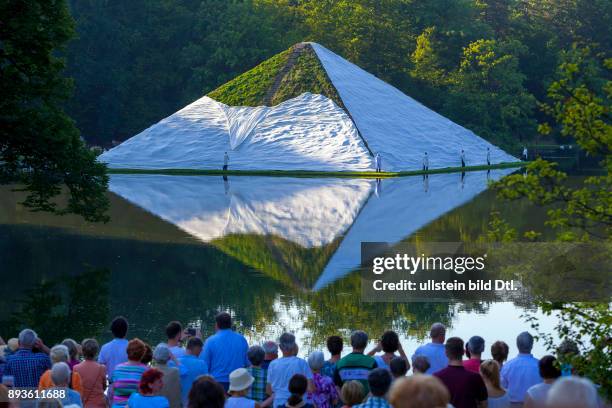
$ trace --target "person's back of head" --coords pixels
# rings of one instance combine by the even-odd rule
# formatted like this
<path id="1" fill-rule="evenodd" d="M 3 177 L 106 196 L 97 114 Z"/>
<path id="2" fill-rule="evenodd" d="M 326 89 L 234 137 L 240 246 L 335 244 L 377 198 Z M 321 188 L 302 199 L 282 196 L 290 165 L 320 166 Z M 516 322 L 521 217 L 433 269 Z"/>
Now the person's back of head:
<path id="1" fill-rule="evenodd" d="M 265 354 L 265 360 L 269 361 L 277 358 L 278 356 L 278 344 L 274 341 L 269 340 L 269 341 L 264 342 L 262 346 L 264 350 Z"/>
<path id="2" fill-rule="evenodd" d="M 59 344 L 54 346 L 50 349 L 49 356 L 50 358 L 52 363 L 64 362 L 68 362 L 69 356 L 69 352 L 68 348 L 64 345 L 63 344 Z"/>
<path id="3" fill-rule="evenodd" d="M 126 350 L 127 354 L 128 360 L 135 362 L 140 362 L 147 352 L 146 345 L 143 341 L 137 338 L 134 338 L 128 342 L 128 345 Z"/>
<path id="4" fill-rule="evenodd" d="M 288 355 L 292 355 L 295 351 L 297 347 L 295 336 L 291 333 L 286 332 L 281 335 L 279 339 L 279 347 L 283 353 L 283 354 Z"/>
<path id="5" fill-rule="evenodd" d="M 383 352 L 388 353 L 395 353 L 399 348 L 399 337 L 396 332 L 390 330 L 384 332 L 381 338 L 381 345 Z"/>
<path id="6" fill-rule="evenodd" d="M 303 400 L 302 396 L 306 393 L 308 385 L 308 380 L 304 375 L 300 374 L 296 374 L 291 377 L 289 382 L 288 389 L 291 394 L 286 403 L 291 406 L 296 406 L 300 404 Z"/>
<path id="7" fill-rule="evenodd" d="M 332 356 L 341 354 L 343 347 L 343 341 L 341 337 L 339 336 L 330 336 L 327 340 L 327 348 L 330 353 Z"/>
<path id="8" fill-rule="evenodd" d="M 165 332 L 168 340 L 179 340 L 182 333 L 182 326 L 180 322 L 176 321 L 173 321 L 169 322 L 165 329 Z"/>
<path id="9" fill-rule="evenodd" d="M 188 354 L 193 355 L 199 356 L 202 350 L 203 346 L 203 342 L 200 338 L 196 337 L 191 337 L 188 341 L 186 347 Z"/>
<path id="10" fill-rule="evenodd" d="M 533 345 L 534 340 L 532 335 L 528 332 L 527 333 L 526 331 L 519 334 L 516 341 L 519 352 L 519 353 L 526 354 L 532 353 L 531 352 Z"/>
<path id="11" fill-rule="evenodd" d="M 355 380 L 351 380 L 344 383 L 341 389 L 341 398 L 344 404 L 350 406 L 356 405 L 362 403 L 365 396 L 365 391 L 363 386 L 360 382 Z"/>
<path id="12" fill-rule="evenodd" d="M 96 357 L 99 351 L 99 343 L 94 338 L 89 338 L 82 341 L 81 345 L 83 356 L 85 360 L 95 360 Z"/>
<path id="13" fill-rule="evenodd" d="M 392 380 L 391 376 L 388 370 L 381 368 L 377 368 L 370 371 L 368 375 L 368 384 L 372 395 L 378 397 L 383 397 L 387 392 L 391 384 Z"/>
<path id="14" fill-rule="evenodd" d="M 140 360 L 141 363 L 147 365 L 152 362 L 153 358 L 153 350 L 151 346 L 147 343 L 144 343 L 145 347 L 145 351 L 143 355 Z"/>
<path id="15" fill-rule="evenodd" d="M 216 325 L 216 327 L 220 330 L 230 329 L 232 326 L 232 321 L 231 316 L 229 313 L 225 312 L 220 312 L 220 313 L 216 315 L 215 319 Z"/>
<path id="16" fill-rule="evenodd" d="M 153 360 L 158 364 L 166 364 L 171 358 L 171 353 L 170 349 L 166 343 L 159 343 L 155 348 L 153 352 Z"/>
<path id="17" fill-rule="evenodd" d="M 351 343 L 351 345 L 354 351 L 362 352 L 365 348 L 367 346 L 368 340 L 368 336 L 365 332 L 360 330 L 357 330 L 352 332 L 350 339 Z"/>
<path id="18" fill-rule="evenodd" d="M 391 406 L 395 408 L 446 408 L 450 402 L 450 396 L 449 392 L 442 382 L 437 377 L 417 374 L 413 376 L 402 378 L 395 381 L 389 393 L 389 401 Z"/>
<path id="19" fill-rule="evenodd" d="M 261 346 L 255 345 L 249 348 L 247 352 L 247 357 L 252 366 L 259 367 L 262 363 L 264 361 L 265 355 L 266 354 L 264 350 Z"/>
<path id="20" fill-rule="evenodd" d="M 323 366 L 325 361 L 323 352 L 319 351 L 314 351 L 309 355 L 307 360 L 310 367 L 312 371 L 320 371 Z"/>
<path id="21" fill-rule="evenodd" d="M 119 317 L 115 317 L 111 323 L 111 327 L 110 328 L 112 333 L 114 337 L 122 339 L 126 337 L 128 330 L 128 322 L 126 318 L 122 316 L 117 316 Z"/>
<path id="22" fill-rule="evenodd" d="M 64 362 L 59 362 L 52 365 L 51 371 L 51 379 L 53 383 L 56 387 L 65 387 L 69 385 L 71 373 L 69 366 Z"/>
<path id="23" fill-rule="evenodd" d="M 434 343 L 435 342 L 442 344 L 443 343 L 444 343 L 446 331 L 446 327 L 441 323 L 437 322 L 433 324 L 432 325 L 430 331 L 430 337 Z"/>
<path id="24" fill-rule="evenodd" d="M 419 373 L 423 374 L 427 372 L 431 366 L 427 357 L 422 355 L 418 355 L 420 356 L 415 356 L 413 359 L 413 370 L 414 374 Z"/>
<path id="25" fill-rule="evenodd" d="M 188 395 L 188 403 L 187 408 L 223 408 L 225 403 L 225 396 L 226 394 L 224 388 L 210 376 L 205 375 L 197 378 L 193 383 Z"/>
<path id="26" fill-rule="evenodd" d="M 491 354 L 494 360 L 498 362 L 500 366 L 507 360 L 509 352 L 509 348 L 508 344 L 502 341 L 495 341 L 491 346 Z"/>
<path id="27" fill-rule="evenodd" d="M 407 362 L 404 358 L 400 357 L 394 357 L 389 364 L 389 368 L 391 373 L 394 378 L 398 378 L 406 375 L 408 371 L 408 366 Z"/>
<path id="28" fill-rule="evenodd" d="M 467 347 L 467 348 L 472 355 L 480 355 L 484 351 L 485 345 L 485 341 L 482 337 L 478 336 L 473 336 L 468 340 Z"/>
<path id="29" fill-rule="evenodd" d="M 544 379 L 553 380 L 558 378 L 561 376 L 561 372 L 557 365 L 557 360 L 554 356 L 550 355 L 546 355 L 540 359 L 538 363 L 539 371 L 540 376 Z"/>
<path id="30" fill-rule="evenodd" d="M 500 368 L 499 363 L 493 359 L 487 360 L 482 362 L 479 369 L 481 376 L 485 379 L 496 389 L 501 389 L 500 378 Z"/>
<path id="31" fill-rule="evenodd" d="M 141 377 L 138 386 L 138 390 L 141 395 L 148 395 L 152 394 L 155 390 L 153 386 L 156 381 L 162 379 L 164 374 L 159 370 L 154 368 L 150 368 L 144 372 Z"/>
<path id="32" fill-rule="evenodd" d="M 445 344 L 445 348 L 446 354 L 449 360 L 462 360 L 464 352 L 464 343 L 462 339 L 458 337 L 452 337 L 447 339 Z"/>
<path id="33" fill-rule="evenodd" d="M 69 339 L 64 339 L 61 344 L 65 345 L 68 348 L 70 361 L 71 360 L 78 360 L 79 351 L 77 342 L 75 340 L 68 338 Z"/>
<path id="34" fill-rule="evenodd" d="M 18 341 L 19 347 L 28 349 L 32 349 L 36 343 L 38 339 L 36 332 L 30 329 L 24 329 L 19 333 L 18 337 Z"/>
<path id="35" fill-rule="evenodd" d="M 573 376 L 571 377 L 563 377 L 553 383 L 547 395 L 546 404 L 547 408 L 598 408 L 599 404 L 597 392 L 593 384 L 587 379 Z"/>

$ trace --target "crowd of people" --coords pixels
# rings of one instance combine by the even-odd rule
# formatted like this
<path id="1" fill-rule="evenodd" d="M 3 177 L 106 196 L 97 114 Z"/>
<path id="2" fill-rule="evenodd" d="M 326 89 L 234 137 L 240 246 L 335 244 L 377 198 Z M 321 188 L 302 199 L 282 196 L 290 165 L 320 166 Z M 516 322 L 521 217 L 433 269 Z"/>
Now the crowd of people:
<path id="1" fill-rule="evenodd" d="M 167 340 L 153 348 L 138 338 L 128 339 L 128 321 L 122 317 L 114 318 L 110 327 L 114 338 L 100 347 L 96 339 L 85 339 L 80 344 L 69 338 L 49 349 L 32 329 L 25 329 L 1 348 L 0 371 L 0 408 L 26 406 L 27 402 L 8 399 L 10 389 L 62 390 L 61 398 L 40 400 L 31 404 L 41 407 L 220 408 L 334 408 L 338 407 L 373 408 L 503 408 L 514 407 L 537 408 L 597 408 L 605 405 L 598 396 L 596 388 L 589 380 L 574 375 L 571 365 L 559 362 L 555 356 L 547 355 L 538 360 L 531 354 L 534 338 L 527 332 L 519 333 L 516 342 L 518 356 L 508 361 L 510 347 L 499 340 L 490 346 L 492 359 L 482 360 L 486 342 L 479 336 L 472 336 L 466 343 L 459 337 L 446 338 L 446 327 L 437 322 L 430 329 L 431 341 L 417 348 L 409 359 L 403 349 L 398 335 L 393 330 L 383 333 L 377 345 L 367 352 L 369 337 L 364 331 L 354 331 L 350 337 L 351 352 L 343 355 L 344 343 L 340 336 L 330 336 L 326 342 L 330 357 L 326 360 L 322 351 L 312 351 L 306 359 L 298 357 L 299 348 L 293 333 L 283 333 L 278 340 L 250 346 L 244 336 L 233 330 L 231 315 L 222 311 L 215 318 L 215 334 L 203 341 L 198 330 L 183 328 L 179 322 L 170 322 L 165 329 Z M 566 346 L 564 353 L 578 351 Z"/>

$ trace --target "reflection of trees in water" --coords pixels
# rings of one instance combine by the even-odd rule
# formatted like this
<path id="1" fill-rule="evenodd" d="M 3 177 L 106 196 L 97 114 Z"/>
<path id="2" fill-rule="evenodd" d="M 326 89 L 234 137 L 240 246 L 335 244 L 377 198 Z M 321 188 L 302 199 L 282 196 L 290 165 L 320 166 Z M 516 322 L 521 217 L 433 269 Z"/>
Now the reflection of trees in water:
<path id="1" fill-rule="evenodd" d="M 89 268 L 83 273 L 77 276 L 57 278 L 37 284 L 26 291 L 15 312 L 4 321 L 0 325 L 5 328 L 7 333 L 15 333 L 26 327 L 34 328 L 48 345 L 59 342 L 66 337 L 73 337 L 79 341 L 86 337 L 99 335 L 108 321 L 109 315 L 109 296 L 108 283 L 110 275 L 110 270 L 104 268 L 98 269 Z"/>

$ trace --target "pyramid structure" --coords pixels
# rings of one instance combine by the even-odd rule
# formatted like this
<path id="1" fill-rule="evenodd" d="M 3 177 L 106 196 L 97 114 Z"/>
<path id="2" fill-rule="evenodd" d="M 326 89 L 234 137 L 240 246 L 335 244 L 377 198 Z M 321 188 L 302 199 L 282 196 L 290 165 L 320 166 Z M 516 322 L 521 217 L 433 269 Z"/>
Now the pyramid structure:
<path id="1" fill-rule="evenodd" d="M 113 168 L 158 169 L 221 169 L 225 152 L 229 153 L 231 170 L 369 171 L 374 169 L 374 154 L 381 154 L 384 171 L 419 170 L 425 151 L 429 155 L 430 169 L 460 166 L 460 151 L 465 150 L 467 166 L 486 164 L 487 147 L 493 164 L 513 162 L 517 159 L 468 130 L 426 107 L 395 88 L 317 43 L 300 43 L 264 62 L 105 153 L 98 158 Z"/>

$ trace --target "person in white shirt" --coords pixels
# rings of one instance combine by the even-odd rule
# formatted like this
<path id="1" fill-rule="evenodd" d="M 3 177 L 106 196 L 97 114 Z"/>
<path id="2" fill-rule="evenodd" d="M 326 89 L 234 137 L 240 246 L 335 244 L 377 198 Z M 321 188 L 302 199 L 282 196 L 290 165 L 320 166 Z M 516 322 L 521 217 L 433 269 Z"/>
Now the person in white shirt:
<path id="1" fill-rule="evenodd" d="M 556 358 L 551 355 L 543 356 L 539 361 L 539 373 L 543 380 L 543 382 L 530 387 L 527 391 L 524 402 L 524 408 L 546 408 L 546 401 L 548 393 L 555 380 L 561 376 L 561 371 L 557 367 Z"/>
<path id="2" fill-rule="evenodd" d="M 308 379 L 308 391 L 315 391 L 312 383 L 313 375 L 308 363 L 303 359 L 296 356 L 298 352 L 298 346 L 295 341 L 295 336 L 290 333 L 285 333 L 279 337 L 279 347 L 282 353 L 282 357 L 271 362 L 268 368 L 267 379 L 267 393 L 274 396 L 273 407 L 283 406 L 291 395 L 289 391 L 289 383 L 292 377 L 296 374 L 302 374 Z"/>
<path id="3" fill-rule="evenodd" d="M 487 148 L 486 157 L 487 165 L 490 166 L 491 164 L 490 148 L 488 146 Z"/>
<path id="4" fill-rule="evenodd" d="M 229 378 L 229 389 L 228 389 L 230 397 L 226 400 L 224 408 L 258 408 L 261 406 L 256 401 L 247 398 L 246 395 L 254 381 L 254 379 L 245 368 L 238 368 L 230 373 Z"/>
<path id="5" fill-rule="evenodd" d="M 526 147 L 526 146 L 523 147 L 522 156 L 524 161 L 527 161 L 528 157 L 528 151 Z"/>
<path id="6" fill-rule="evenodd" d="M 466 166 L 466 161 L 465 152 L 462 148 L 460 156 L 461 162 L 461 166 L 462 168 Z"/>
<path id="7" fill-rule="evenodd" d="M 376 172 L 381 172 L 382 160 L 381 155 L 378 153 L 376 153 L 375 158 L 375 162 Z"/>
<path id="8" fill-rule="evenodd" d="M 427 152 L 424 153 L 423 162 L 423 171 L 428 171 L 429 167 L 429 157 Z"/>
<path id="9" fill-rule="evenodd" d="M 522 404 L 528 389 L 533 386 L 542 382 L 539 372 L 539 361 L 531 354 L 534 338 L 529 332 L 522 332 L 517 337 L 517 347 L 519 351 L 518 356 L 504 364 L 501 371 L 502 385 L 508 392 L 512 404 Z"/>
<path id="10" fill-rule="evenodd" d="M 448 358 L 447 358 L 444 345 L 446 328 L 443 324 L 438 322 L 432 325 L 430 331 L 431 343 L 426 344 L 418 347 L 413 354 L 412 358 L 413 362 L 416 356 L 425 356 L 430 366 L 427 370 L 425 374 L 432 374 L 447 367 L 448 365 Z"/>
<path id="11" fill-rule="evenodd" d="M 98 358 L 98 363 L 105 365 L 107 376 L 110 379 L 116 366 L 127 361 L 127 349 L 128 341 L 126 337 L 128 329 L 128 321 L 124 317 L 120 316 L 114 319 L 111 323 L 111 331 L 114 337 L 114 339 L 102 346 Z"/>
<path id="12" fill-rule="evenodd" d="M 229 160 L 229 156 L 228 156 L 227 152 L 224 152 L 224 160 L 223 171 L 227 171 L 228 169 Z"/>

